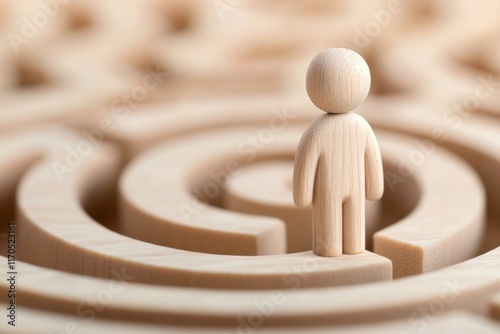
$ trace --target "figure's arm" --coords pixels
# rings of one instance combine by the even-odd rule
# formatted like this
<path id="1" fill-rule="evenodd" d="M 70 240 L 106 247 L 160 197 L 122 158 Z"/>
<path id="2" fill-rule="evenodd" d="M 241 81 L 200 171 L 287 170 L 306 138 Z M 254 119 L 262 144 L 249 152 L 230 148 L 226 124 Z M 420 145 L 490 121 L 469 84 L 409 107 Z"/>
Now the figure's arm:
<path id="1" fill-rule="evenodd" d="M 303 135 L 298 146 L 295 157 L 293 179 L 293 197 L 295 205 L 301 208 L 311 206 L 313 199 L 314 185 L 319 156 L 319 148 L 316 142 L 312 131 L 309 129 Z"/>
<path id="2" fill-rule="evenodd" d="M 384 190 L 384 179 L 382 162 L 380 150 L 378 145 L 377 140 L 371 128 L 369 128 L 369 132 L 367 140 L 367 145 L 365 151 L 365 171 L 366 193 L 366 199 L 371 200 L 377 200 L 381 198 L 383 194 Z"/>

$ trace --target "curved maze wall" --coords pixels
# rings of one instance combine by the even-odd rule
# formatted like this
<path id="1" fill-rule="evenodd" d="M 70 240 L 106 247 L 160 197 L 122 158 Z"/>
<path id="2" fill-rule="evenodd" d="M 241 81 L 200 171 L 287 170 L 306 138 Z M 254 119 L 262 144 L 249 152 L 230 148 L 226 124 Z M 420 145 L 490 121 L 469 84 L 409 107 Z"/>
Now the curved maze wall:
<path id="1" fill-rule="evenodd" d="M 8 315 L 10 276 L 15 275 L 16 328 L 1 320 L 1 332 L 170 333 L 268 333 L 477 332 L 499 333 L 500 309 L 500 83 L 498 4 L 490 0 L 480 4 L 456 0 L 443 8 L 431 1 L 401 3 L 396 9 L 381 0 L 369 5 L 352 2 L 313 1 L 301 4 L 270 3 L 182 2 L 149 0 L 142 2 L 75 1 L 55 6 L 50 13 L 35 2 L 0 4 L 0 74 L 0 171 L 1 265 L 6 279 L 0 280 L 1 308 Z M 297 209 L 292 202 L 292 161 L 298 141 L 305 128 L 319 113 L 305 95 L 304 76 L 308 62 L 319 50 L 339 44 L 356 49 L 367 59 L 372 71 L 372 93 L 359 111 L 373 126 L 383 154 L 386 193 L 380 202 L 367 202 L 367 250 L 361 255 L 322 259 L 311 252 L 311 225 L 309 209 Z M 28 38 L 23 35 L 22 17 L 32 20 L 45 15 L 49 19 Z M 9 270 L 7 243 L 15 227 L 16 264 Z M 13 31 L 27 40 L 12 45 Z"/>

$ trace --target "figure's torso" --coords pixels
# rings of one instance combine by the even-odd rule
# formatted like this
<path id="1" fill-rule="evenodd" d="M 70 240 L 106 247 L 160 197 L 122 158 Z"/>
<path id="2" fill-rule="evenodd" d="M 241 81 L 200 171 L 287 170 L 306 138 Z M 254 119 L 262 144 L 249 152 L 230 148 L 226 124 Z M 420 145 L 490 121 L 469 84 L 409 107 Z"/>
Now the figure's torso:
<path id="1" fill-rule="evenodd" d="M 368 123 L 359 115 L 351 112 L 346 114 L 326 114 L 319 117 L 310 125 L 314 128 L 314 142 L 320 149 L 320 154 L 315 182 L 315 191 L 319 191 L 323 192 L 324 196 L 340 196 L 343 200 L 355 193 L 364 197 L 365 191 L 365 172 L 364 159 L 366 144 L 370 129 Z"/>

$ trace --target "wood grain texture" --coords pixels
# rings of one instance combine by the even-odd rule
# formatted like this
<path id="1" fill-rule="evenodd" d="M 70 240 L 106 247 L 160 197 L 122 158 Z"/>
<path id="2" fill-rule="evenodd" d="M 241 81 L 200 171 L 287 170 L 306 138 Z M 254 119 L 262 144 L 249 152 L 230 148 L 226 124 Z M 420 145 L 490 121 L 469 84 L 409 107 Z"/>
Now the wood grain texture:
<path id="1" fill-rule="evenodd" d="M 285 228 L 282 222 L 270 217 L 252 217 L 227 211 L 208 204 L 218 203 L 227 179 L 240 168 L 250 156 L 246 153 L 241 153 L 237 143 L 245 143 L 245 137 L 236 131 L 231 131 L 222 138 L 225 145 L 213 145 L 217 140 L 208 137 L 197 137 L 173 145 L 168 143 L 143 154 L 125 170 L 120 183 L 121 194 L 120 203 L 120 213 L 123 224 L 123 232 L 131 237 L 160 245 L 204 253 L 243 255 L 261 255 L 282 254 L 286 252 L 286 239 Z M 243 135 L 249 136 L 258 132 L 260 128 L 244 129 Z M 197 147 L 197 154 L 185 154 L 190 147 Z"/>
<path id="2" fill-rule="evenodd" d="M 76 330 L 83 334 L 88 333 L 96 334 L 119 333 L 131 334 L 140 332 L 153 334 L 168 333 L 192 334 L 199 333 L 200 329 L 194 325 L 188 326 L 160 325 L 122 321 L 118 319 L 114 320 L 96 319 L 90 322 L 74 315 L 50 312 L 22 307 L 23 314 L 31 321 L 19 323 L 15 331 L 4 323 L 0 324 L 3 333 L 47 333 Z M 384 334 L 389 332 L 410 331 L 416 329 L 407 320 L 393 320 L 391 321 L 379 322 L 349 326 L 309 326 L 295 329 L 291 328 L 284 329 L 280 328 L 269 329 L 263 328 L 255 329 L 255 332 L 264 334 L 271 333 L 277 334 L 292 333 L 302 333 L 306 330 L 310 333 L 316 334 L 367 333 Z M 500 328 L 497 322 L 488 320 L 468 312 L 458 311 L 453 311 L 435 318 L 426 328 L 426 333 L 433 333 L 438 334 L 448 331 L 458 332 L 463 331 L 488 334 L 496 334 Z M 209 334 L 228 333 L 238 331 L 239 327 L 218 327 L 204 327 L 203 332 Z M 7 304 L 0 304 L 2 308 Z"/>
<path id="3" fill-rule="evenodd" d="M 436 300 L 441 300 L 446 310 L 467 310 L 483 314 L 488 312 L 488 302 L 492 294 L 499 291 L 498 260 L 500 249 L 495 250 L 465 262 L 423 275 L 387 282 L 372 284 L 334 288 L 298 289 L 276 290 L 283 293 L 286 303 L 277 305 L 274 312 L 265 320 L 265 326 L 288 325 L 350 324 L 409 317 L 422 307 L 427 308 Z M 238 326 L 238 317 L 245 318 L 255 310 L 254 301 L 269 300 L 273 290 L 254 291 L 250 292 L 224 290 L 198 289 L 193 294 L 193 289 L 180 287 L 163 287 L 134 283 L 129 283 L 121 293 L 113 295 L 114 297 L 99 314 L 100 318 L 124 318 L 152 323 L 183 324 Z M 88 277 L 42 268 L 24 263 L 18 263 L 19 268 L 23 273 L 24 284 L 19 302 L 22 305 L 65 313 L 72 312 L 80 305 L 82 300 L 99 292 L 109 289 L 109 280 Z M 117 278 L 133 274 L 124 269 L 119 269 Z M 0 283 L 0 292 L 5 293 L 8 288 L 6 280 Z M 183 302 L 166 302 L 172 300 Z"/>
<path id="4" fill-rule="evenodd" d="M 433 161 L 436 165 L 429 163 L 416 167 L 414 173 L 421 172 L 423 177 L 426 175 L 425 189 L 429 189 L 426 195 L 430 198 L 426 205 L 419 207 L 413 214 L 411 219 L 402 224 L 395 226 L 395 231 L 407 229 L 401 234 L 408 238 L 406 243 L 400 243 L 405 238 L 400 238 L 389 247 L 391 251 L 384 252 L 388 257 L 391 252 L 398 278 L 405 272 L 419 273 L 424 271 L 427 266 L 434 269 L 468 258 L 474 255 L 478 246 L 483 229 L 484 202 L 482 187 L 473 171 L 466 167 L 458 160 L 447 155 L 443 156 L 437 152 Z M 458 201 L 455 209 L 459 208 L 471 216 L 454 215 L 459 221 L 452 220 L 448 226 L 450 234 L 446 233 L 432 242 L 428 240 L 415 238 L 410 225 L 414 224 L 418 225 L 426 223 L 427 210 L 432 208 L 432 203 L 439 199 L 440 190 L 447 192 L 444 197 L 451 201 Z M 212 135 L 193 136 L 178 147 L 200 147 L 207 157 L 207 162 L 213 159 L 216 150 L 220 157 L 226 161 L 224 157 L 234 156 L 237 160 L 248 156 L 237 154 L 237 143 L 244 142 L 246 138 L 259 132 L 260 128 L 245 132 L 240 129 L 224 131 L 214 131 Z M 142 184 L 146 193 L 141 194 L 129 190 L 128 197 L 135 202 L 141 201 L 141 196 L 154 196 L 154 186 L 159 180 L 168 179 L 168 173 L 164 171 L 154 179 L 147 180 L 144 176 L 149 174 L 148 166 L 164 166 L 170 163 L 170 158 L 174 156 L 177 163 L 181 163 L 183 159 L 191 159 L 180 155 L 170 155 L 174 151 L 166 150 L 170 145 L 166 144 L 140 159 L 134 167 L 138 173 L 131 169 L 125 177 L 124 182 L 135 180 L 135 184 Z M 298 140 L 291 127 L 287 131 L 275 135 L 274 141 L 266 146 L 260 153 L 263 160 L 265 156 L 275 156 L 290 157 L 293 153 L 294 145 Z M 400 156 L 408 156 L 415 150 L 414 145 L 410 140 L 405 142 L 402 138 L 388 136 L 387 142 L 398 142 L 396 146 L 387 144 L 388 152 L 387 157 L 394 167 L 393 175 L 399 175 Z M 468 232 L 474 231 L 473 236 L 467 248 L 460 247 L 456 251 L 441 253 L 434 248 L 447 249 L 448 245 L 459 230 L 462 237 Z M 453 190 L 458 184 L 449 172 L 445 171 L 451 169 L 464 181 L 463 188 L 468 190 L 468 197 L 464 198 L 460 191 Z M 199 178 L 209 180 L 209 173 L 219 170 L 209 168 L 205 171 L 195 170 Z M 214 166 L 223 164 L 213 162 L 209 164 L 200 160 L 192 165 L 199 166 L 210 165 Z M 142 206 L 144 214 L 156 210 L 154 206 L 149 207 L 145 202 Z M 451 211 L 447 212 L 442 211 L 439 215 L 445 222 Z M 445 224 L 434 226 L 436 232 L 441 231 Z M 405 258 L 396 257 L 395 254 L 407 256 L 415 261 L 409 261 Z M 450 186 L 443 187 L 436 183 L 436 179 Z M 211 141 L 220 143 L 216 148 L 210 145 Z M 148 217 L 140 217 L 140 221 L 147 221 Z M 432 225 L 431 220 L 425 224 Z M 184 167 L 185 173 L 189 171 Z"/>
<path id="5" fill-rule="evenodd" d="M 65 270 L 91 273 L 98 276 L 110 277 L 109 258 L 115 258 L 116 265 L 126 265 L 131 270 L 140 263 L 142 270 L 137 272 L 137 280 L 169 284 L 180 285 L 184 284 L 210 286 L 260 288 L 283 285 L 282 274 L 289 266 L 301 261 L 300 256 L 307 262 L 308 253 L 301 253 L 276 257 L 255 258 L 243 257 L 221 257 L 206 255 L 185 253 L 181 251 L 158 247 L 134 241 L 102 228 L 78 210 L 78 200 L 72 193 L 80 193 L 79 198 L 86 198 L 79 188 L 73 188 L 79 184 L 89 184 L 85 189 L 89 194 L 92 190 L 90 183 L 102 188 L 103 182 L 85 182 L 96 168 L 100 170 L 100 174 L 104 176 L 107 168 L 111 174 L 114 167 L 109 162 L 99 162 L 100 158 L 94 157 L 94 162 L 86 169 L 82 169 L 62 184 L 53 177 L 54 182 L 51 187 L 47 187 L 48 176 L 53 173 L 49 162 L 32 171 L 23 182 L 19 195 L 20 203 L 19 218 L 27 232 L 22 236 L 28 240 L 41 237 L 48 240 L 55 246 L 46 248 L 44 253 L 34 250 L 26 257 L 50 267 L 58 267 Z M 348 264 L 348 262 L 329 262 L 326 258 L 318 269 L 317 278 L 305 280 L 303 286 L 341 284 L 348 279 L 349 272 L 343 271 L 347 276 L 329 276 L 329 269 L 338 268 L 339 263 Z M 60 212 L 67 212 L 67 217 L 71 216 L 76 227 L 79 223 L 82 228 L 95 230 L 95 238 L 81 238 L 80 233 L 68 234 L 65 228 L 66 224 L 62 220 L 58 229 L 56 222 Z M 272 151 L 285 155 L 287 146 L 291 156 L 301 131 L 295 131 L 283 136 L 267 148 Z M 187 274 L 192 277 L 194 270 L 202 274 L 200 263 L 208 264 L 210 260 L 217 264 L 214 268 L 227 268 L 229 272 L 217 270 L 202 280 L 185 280 Z M 51 191 L 50 197 L 57 196 L 57 207 L 48 206 L 37 214 L 37 200 L 40 187 L 44 192 Z M 76 253 L 92 251 L 94 264 L 90 267 L 84 264 L 71 261 L 72 252 Z M 76 246 L 65 253 L 67 260 L 63 261 L 59 254 L 57 262 L 52 253 L 58 244 L 67 244 L 68 240 Z M 143 163 L 155 166 L 166 166 L 157 159 L 169 159 L 168 155 L 156 155 L 151 153 L 151 158 L 146 155 Z M 268 274 L 256 273 L 254 277 L 248 273 L 248 267 L 262 268 L 265 258 L 269 263 Z M 381 270 L 385 270 L 384 264 L 374 257 L 371 263 Z M 162 271 L 169 272 L 169 276 L 150 276 L 145 268 L 152 273 Z M 229 137 L 247 135 L 240 130 L 228 131 Z M 387 160 L 397 164 L 398 154 L 388 154 Z M 434 253 L 437 258 L 423 257 L 423 260 L 434 262 L 440 258 L 438 253 Z M 383 279 L 382 271 L 380 276 L 361 277 L 355 276 L 361 279 Z M 351 257 L 349 262 L 354 270 L 361 270 Z M 102 251 L 102 263 L 95 262 L 95 256 Z M 408 247 L 407 252 L 421 252 L 418 248 Z M 199 138 L 201 142 L 211 142 L 206 135 Z M 414 266 L 418 263 L 403 263 L 397 264 L 403 266 Z M 182 254 L 183 262 L 171 261 Z M 239 268 L 245 272 L 244 278 L 237 275 Z M 360 259 L 359 265 L 363 265 L 363 259 L 370 260 L 369 255 Z M 444 235 L 443 240 L 454 237 L 453 231 L 450 235 Z M 223 135 L 219 130 L 214 136 L 219 138 Z M 481 230 L 481 225 L 476 225 L 472 219 L 471 224 Z M 149 254 L 138 259 L 137 254 Z M 221 274 L 226 278 L 222 281 L 218 280 Z M 40 227 L 27 229 L 33 224 Z M 413 218 L 418 219 L 419 215 L 414 213 Z M 228 139 L 220 142 L 232 143 Z M 461 179 L 468 179 L 465 173 Z M 49 223 L 51 228 L 43 227 Z M 163 170 L 166 176 L 169 170 Z M 35 231 L 46 231 L 39 234 Z M 450 261 L 445 258 L 439 261 Z M 190 256 L 193 261 L 187 261 Z M 164 261 L 157 261 L 163 257 Z M 48 212 L 55 213 L 49 216 Z M 153 185 L 156 180 L 152 178 Z M 127 261 L 121 260 L 128 257 Z"/>
<path id="6" fill-rule="evenodd" d="M 457 157 L 437 147 L 432 151 L 432 158 L 424 162 L 415 159 L 416 154 L 423 158 L 423 153 L 418 153 L 421 147 L 419 143 L 414 141 L 406 142 L 410 149 L 405 152 L 400 149 L 402 138 L 390 137 L 381 144 L 383 152 L 391 152 L 393 156 L 398 156 L 396 172 L 387 173 L 388 191 L 394 191 L 410 175 L 418 168 L 427 177 L 421 178 L 415 174 L 421 194 L 418 205 L 409 217 L 405 218 L 397 223 L 375 233 L 374 238 L 374 249 L 376 253 L 389 257 L 394 263 L 394 277 L 413 275 L 438 269 L 470 258 L 476 255 L 482 242 L 485 226 L 485 198 L 484 189 L 477 174 Z M 442 207 L 449 207 L 450 200 L 458 204 L 446 213 L 439 212 Z M 415 168 L 412 173 L 407 167 Z M 467 199 L 463 196 L 467 192 Z M 431 216 L 426 213 L 433 212 Z"/>
<path id="7" fill-rule="evenodd" d="M 273 160 L 244 166 L 240 172 L 229 180 L 224 195 L 224 206 L 229 210 L 258 215 L 276 217 L 281 219 L 286 223 L 288 252 L 294 252 L 312 249 L 312 208 L 299 208 L 293 205 L 293 162 L 289 160 Z M 366 235 L 368 241 L 379 226 L 377 226 L 380 212 L 380 206 L 378 202 L 366 201 Z"/>
<path id="8" fill-rule="evenodd" d="M 362 57 L 352 50 L 341 48 L 331 48 L 320 52 L 310 63 L 306 78 L 306 88 L 311 101 L 319 108 L 328 113 L 317 118 L 308 128 L 302 137 L 295 156 L 293 187 L 294 202 L 299 207 L 312 206 L 313 215 L 312 230 L 312 245 L 315 255 L 332 257 L 342 254 L 359 254 L 366 248 L 365 235 L 365 197 L 369 200 L 379 200 L 383 193 L 383 172 L 380 151 L 375 136 L 368 123 L 360 116 L 350 112 L 364 102 L 369 92 L 371 79 L 368 66 Z"/>
<path id="9" fill-rule="evenodd" d="M 0 256 L 6 254 L 6 223 L 18 221 L 18 332 L 72 332 L 67 326 L 75 322 L 86 333 L 168 332 L 175 333 L 301 333 L 498 332 L 500 184 L 499 49 L 498 0 L 472 2 L 467 0 L 402 2 L 313 0 L 301 2 L 164 0 L 122 1 L 74 0 L 55 8 L 38 1 L 0 2 L 0 122 Z M 350 48 L 361 54 L 371 68 L 371 96 L 355 111 L 369 122 L 378 138 L 384 162 L 385 188 L 373 226 L 367 221 L 367 250 L 388 254 L 396 280 L 376 282 L 390 274 L 389 260 L 373 253 L 324 258 L 313 255 L 310 234 L 290 239 L 290 221 L 308 224 L 299 215 L 302 209 L 292 206 L 290 169 L 301 133 L 321 112 L 308 97 L 304 80 L 310 60 L 322 49 L 334 47 Z M 69 169 L 60 184 L 52 163 L 66 163 L 67 147 L 84 149 L 89 140 L 93 151 Z M 185 224 L 177 209 L 180 201 L 195 209 L 195 224 Z M 118 214 L 117 201 L 137 212 L 137 219 Z M 227 161 L 241 161 L 240 169 L 226 180 Z M 27 38 L 17 52 L 9 40 L 13 33 Z M 120 189 L 117 178 L 133 177 L 134 187 Z M 114 128 L 108 133 L 99 133 L 102 122 L 111 119 Z M 152 72 L 162 80 L 151 90 L 147 79 Z M 219 196 L 204 195 L 204 187 L 215 192 L 213 182 L 220 185 Z M 0 281 L 0 292 L 4 297 L 9 288 L 6 280 Z M 97 317 L 91 321 L 81 311 L 91 309 Z M 287 254 L 295 244 L 304 247 L 299 253 Z M 277 158 L 289 167 L 272 167 Z M 0 333 L 12 329 L 0 322 Z M 57 127 L 45 127 L 46 122 L 57 122 Z M 7 267 L 6 258 L 0 258 L 0 266 Z M 141 178 L 134 175 L 142 165 Z"/>
<path id="10" fill-rule="evenodd" d="M 91 196 L 98 188 L 102 195 L 114 185 L 112 177 L 120 166 L 119 153 L 106 146 L 100 147 L 61 181 L 54 172 L 53 161 L 63 161 L 65 151 L 56 148 L 64 144 L 65 137 L 52 137 L 56 150 L 46 155 L 42 161 L 27 172 L 19 187 L 17 219 L 19 223 L 19 239 L 21 243 L 36 245 L 43 239 L 43 247 L 29 247 L 21 249 L 21 258 L 51 268 L 112 279 L 112 271 L 124 268 L 139 282 L 182 286 L 236 289 L 260 289 L 286 287 L 293 283 L 288 276 L 292 274 L 291 270 L 297 266 L 301 270 L 307 270 L 307 279 L 300 283 L 300 287 L 339 285 L 391 279 L 392 269 L 390 261 L 368 251 L 358 258 L 341 257 L 337 261 L 315 260 L 311 252 L 262 257 L 212 255 L 162 247 L 132 239 L 107 229 L 88 216 L 83 210 L 92 201 L 99 201 L 99 197 Z M 71 137 L 65 139 L 75 145 Z M 67 220 L 73 222 L 69 230 Z M 92 177 L 98 171 L 99 178 Z M 16 151 L 4 152 L 11 155 Z M 275 240 L 266 240 L 271 244 Z"/>
<path id="11" fill-rule="evenodd" d="M 308 68 L 306 76 L 306 86 L 307 92 L 312 102 L 320 109 L 326 112 L 334 114 L 341 114 L 350 112 L 362 104 L 368 95 L 370 89 L 371 81 L 370 71 L 364 59 L 354 51 L 343 48 L 330 48 L 319 53 L 311 62 Z"/>
<path id="12" fill-rule="evenodd" d="M 341 254 L 357 254 L 365 250 L 365 219 L 364 204 L 365 198 L 371 200 L 379 199 L 383 192 L 383 179 L 382 162 L 376 138 L 367 122 L 359 115 L 351 113 L 341 115 L 325 114 L 316 119 L 308 128 L 302 137 L 297 149 L 294 168 L 294 201 L 297 206 L 304 207 L 312 205 L 313 217 L 312 245 L 314 253 L 321 256 L 337 256 Z"/>
<path id="13" fill-rule="evenodd" d="M 374 100 L 372 107 L 383 113 L 374 117 L 370 110 L 360 110 L 361 114 L 365 116 L 375 127 L 406 133 L 424 141 L 431 147 L 443 146 L 466 160 L 478 173 L 486 190 L 487 208 L 490 215 L 496 219 L 500 216 L 500 208 L 497 204 L 497 200 L 500 196 L 500 178 L 496 172 L 500 164 L 500 153 L 496 148 L 500 143 L 500 136 L 497 129 L 498 123 L 493 120 L 478 113 L 466 121 L 460 122 L 457 129 L 457 123 L 451 122 L 443 122 L 443 110 L 424 102 L 414 101 L 410 104 L 406 101 L 393 101 L 389 104 L 385 99 Z M 419 149 L 428 157 L 427 150 L 420 148 Z M 418 112 L 422 110 L 428 110 L 427 114 Z M 425 161 L 431 160 L 426 157 Z"/>

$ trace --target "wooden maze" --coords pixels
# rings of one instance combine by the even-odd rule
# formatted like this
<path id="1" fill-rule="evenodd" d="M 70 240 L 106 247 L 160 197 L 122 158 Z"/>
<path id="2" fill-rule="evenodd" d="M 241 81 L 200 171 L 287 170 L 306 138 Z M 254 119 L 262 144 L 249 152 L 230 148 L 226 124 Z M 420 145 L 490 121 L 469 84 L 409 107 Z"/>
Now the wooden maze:
<path id="1" fill-rule="evenodd" d="M 0 1 L 0 114 L 1 310 L 1 333 L 442 333 L 500 333 L 500 4 L 496 1 L 289 1 L 53 1 Z M 368 248 L 363 254 L 330 258 L 316 257 L 311 250 L 311 210 L 295 208 L 292 199 L 292 163 L 298 141 L 307 125 L 321 113 L 308 99 L 305 89 L 305 71 L 313 56 L 327 47 L 350 47 L 364 56 L 372 71 L 372 91 L 359 111 L 374 128 L 383 155 L 386 193 L 380 202 L 366 202 L 366 237 Z M 9 269 L 8 255 L 15 228 L 16 265 Z M 11 301 L 15 301 L 15 327 L 8 325 Z M 14 287 L 15 298 L 7 297 Z"/>

